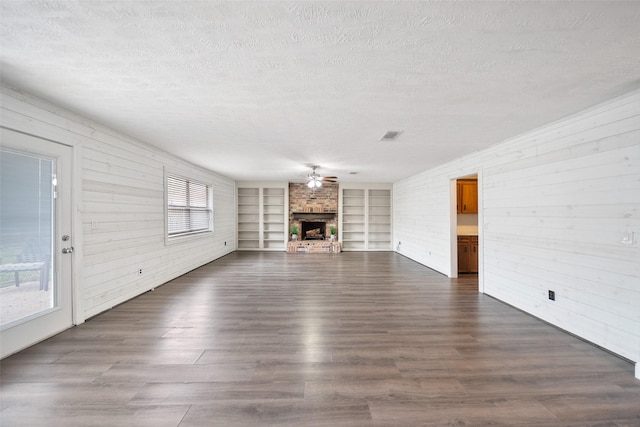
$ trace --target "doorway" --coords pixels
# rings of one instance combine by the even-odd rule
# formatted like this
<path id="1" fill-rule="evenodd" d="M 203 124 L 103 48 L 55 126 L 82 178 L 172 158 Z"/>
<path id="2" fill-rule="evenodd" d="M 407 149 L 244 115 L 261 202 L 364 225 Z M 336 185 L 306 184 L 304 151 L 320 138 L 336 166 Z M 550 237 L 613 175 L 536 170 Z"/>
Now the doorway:
<path id="1" fill-rule="evenodd" d="M 8 356 L 72 326 L 72 288 L 71 199 L 71 147 L 6 129 L 1 129 L 0 166 L 0 343 L 0 359 Z"/>
<path id="2" fill-rule="evenodd" d="M 476 173 L 459 177 L 451 181 L 451 272 L 450 277 L 457 277 L 461 274 L 478 274 L 478 291 L 483 292 L 482 274 L 481 239 L 481 217 L 482 213 L 481 204 L 481 173 Z"/>

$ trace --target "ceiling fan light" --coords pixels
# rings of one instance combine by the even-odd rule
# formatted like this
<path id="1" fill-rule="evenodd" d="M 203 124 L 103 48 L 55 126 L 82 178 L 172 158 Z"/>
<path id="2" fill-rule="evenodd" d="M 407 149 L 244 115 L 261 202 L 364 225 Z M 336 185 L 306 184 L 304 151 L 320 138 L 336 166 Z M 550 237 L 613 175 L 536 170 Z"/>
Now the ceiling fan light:
<path id="1" fill-rule="evenodd" d="M 308 187 L 312 189 L 316 188 L 320 188 L 322 186 L 322 182 L 318 179 L 316 178 L 314 178 L 307 183 Z"/>

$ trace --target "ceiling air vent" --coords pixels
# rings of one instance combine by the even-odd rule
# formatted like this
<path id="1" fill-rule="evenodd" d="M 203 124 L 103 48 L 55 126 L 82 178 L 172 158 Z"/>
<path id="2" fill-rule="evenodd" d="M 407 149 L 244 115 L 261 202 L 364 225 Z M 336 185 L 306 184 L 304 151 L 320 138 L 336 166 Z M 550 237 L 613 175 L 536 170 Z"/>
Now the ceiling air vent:
<path id="1" fill-rule="evenodd" d="M 380 140 L 383 141 L 392 141 L 397 139 L 402 132 L 403 131 L 387 131 L 384 135 Z"/>

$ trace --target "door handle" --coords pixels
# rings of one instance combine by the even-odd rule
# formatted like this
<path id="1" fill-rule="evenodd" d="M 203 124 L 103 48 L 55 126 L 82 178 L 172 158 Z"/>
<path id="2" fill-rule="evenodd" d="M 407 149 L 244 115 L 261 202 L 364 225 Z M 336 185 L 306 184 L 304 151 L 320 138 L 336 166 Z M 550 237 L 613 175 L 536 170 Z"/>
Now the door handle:
<path id="1" fill-rule="evenodd" d="M 62 248 L 62 253 L 65 254 L 69 254 L 73 253 L 74 249 L 73 247 L 70 247 L 66 248 Z"/>

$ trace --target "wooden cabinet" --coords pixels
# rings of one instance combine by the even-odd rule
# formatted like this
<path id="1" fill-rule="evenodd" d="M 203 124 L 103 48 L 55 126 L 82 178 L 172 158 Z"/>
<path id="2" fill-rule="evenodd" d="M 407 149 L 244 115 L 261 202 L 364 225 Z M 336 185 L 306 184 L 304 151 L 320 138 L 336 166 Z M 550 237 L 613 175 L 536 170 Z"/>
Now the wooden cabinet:
<path id="1" fill-rule="evenodd" d="M 477 180 L 461 179 L 457 181 L 457 212 L 464 214 L 478 213 Z"/>
<path id="2" fill-rule="evenodd" d="M 478 273 L 478 236 L 458 236 L 458 273 Z"/>
<path id="3" fill-rule="evenodd" d="M 478 273 L 478 236 L 471 236 L 469 244 L 469 272 L 474 273 Z"/>
<path id="4" fill-rule="evenodd" d="M 464 273 L 469 272 L 469 244 L 466 236 L 458 236 L 458 273 Z"/>

